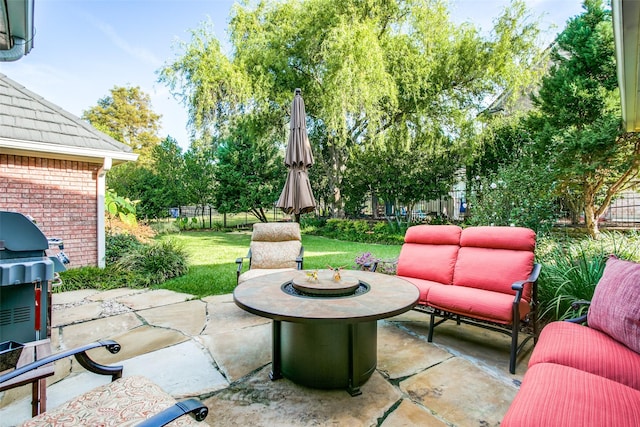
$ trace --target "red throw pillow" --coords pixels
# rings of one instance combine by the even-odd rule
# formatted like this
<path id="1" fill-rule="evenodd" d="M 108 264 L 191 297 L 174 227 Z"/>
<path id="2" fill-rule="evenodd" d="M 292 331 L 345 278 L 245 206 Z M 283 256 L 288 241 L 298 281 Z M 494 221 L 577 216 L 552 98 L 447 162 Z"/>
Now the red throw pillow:
<path id="1" fill-rule="evenodd" d="M 640 293 L 640 264 L 619 259 L 612 255 L 607 261 L 603 274 L 595 289 L 594 295 L 589 310 L 587 319 L 589 326 L 607 334 L 636 352 L 640 353 L 640 301 L 638 297 Z"/>

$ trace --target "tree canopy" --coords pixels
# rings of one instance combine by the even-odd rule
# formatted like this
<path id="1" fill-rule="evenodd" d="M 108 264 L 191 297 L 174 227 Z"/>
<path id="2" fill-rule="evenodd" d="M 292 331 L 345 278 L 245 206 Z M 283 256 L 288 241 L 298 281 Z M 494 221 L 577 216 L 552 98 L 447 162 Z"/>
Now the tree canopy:
<path id="1" fill-rule="evenodd" d="M 553 53 L 554 66 L 543 80 L 538 96 L 534 97 L 535 104 L 539 107 L 543 128 L 538 137 L 537 151 L 540 158 L 545 159 L 557 182 L 557 190 L 565 195 L 571 194 L 576 199 L 575 203 L 583 208 L 587 228 L 592 236 L 598 236 L 598 220 L 606 211 L 614 197 L 625 189 L 633 185 L 640 165 L 640 140 L 637 133 L 625 133 L 622 128 L 620 99 L 617 81 L 611 11 L 605 8 L 602 0 L 585 0 L 584 13 L 570 20 L 558 38 Z"/>
<path id="2" fill-rule="evenodd" d="M 144 93 L 139 87 L 125 87 L 115 86 L 110 90 L 110 94 L 98 100 L 97 105 L 89 108 L 83 112 L 82 118 L 90 122 L 93 126 L 109 135 L 115 139 L 130 146 L 135 152 L 140 154 L 142 164 L 148 159 L 154 146 L 160 143 L 160 139 L 158 135 L 160 115 L 153 112 L 149 95 Z"/>
<path id="3" fill-rule="evenodd" d="M 159 79 L 189 107 L 190 126 L 195 134 L 225 137 L 242 115 L 261 114 L 281 118 L 270 123 L 273 129 L 281 129 L 285 123 L 294 87 L 303 89 L 316 164 L 314 168 L 328 174 L 317 194 L 329 195 L 335 214 L 342 209 L 343 179 L 347 163 L 358 168 L 359 162 L 349 157 L 361 153 L 375 153 L 382 167 L 400 149 L 407 153 L 425 149 L 424 156 L 430 156 L 429 150 L 439 153 L 456 152 L 450 162 L 457 161 L 467 138 L 473 131 L 473 119 L 490 98 L 506 90 L 520 91 L 538 75 L 537 63 L 541 53 L 537 45 L 538 23 L 530 17 L 522 1 L 515 1 L 496 19 L 494 27 L 487 37 L 471 24 L 453 24 L 447 8 L 448 2 L 441 0 L 287 0 L 283 1 L 261 1 L 251 7 L 248 2 L 235 6 L 229 26 L 232 53 L 225 56 L 208 23 L 192 31 L 192 41 L 180 45 L 178 58 L 159 69 Z M 397 150 L 376 150 L 385 142 L 395 142 Z M 429 164 L 418 162 L 411 168 L 427 168 L 419 173 L 428 173 Z M 427 144 L 408 144 L 409 139 L 431 142 Z M 428 182 L 441 173 L 435 170 Z M 375 192 L 387 190 L 372 188 Z"/>

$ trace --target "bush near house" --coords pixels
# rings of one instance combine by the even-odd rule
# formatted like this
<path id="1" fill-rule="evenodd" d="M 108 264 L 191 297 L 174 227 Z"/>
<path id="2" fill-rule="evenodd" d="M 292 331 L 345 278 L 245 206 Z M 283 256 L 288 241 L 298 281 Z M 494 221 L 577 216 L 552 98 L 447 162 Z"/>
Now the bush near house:
<path id="1" fill-rule="evenodd" d="M 188 272 L 188 257 L 183 247 L 173 240 L 142 242 L 131 233 L 107 234 L 106 249 L 106 267 L 102 269 L 97 267 L 84 267 L 69 270 L 61 273 L 62 285 L 55 288 L 56 292 L 90 288 L 103 290 L 121 287 L 148 287 L 160 284 L 167 280 L 184 275 Z"/>

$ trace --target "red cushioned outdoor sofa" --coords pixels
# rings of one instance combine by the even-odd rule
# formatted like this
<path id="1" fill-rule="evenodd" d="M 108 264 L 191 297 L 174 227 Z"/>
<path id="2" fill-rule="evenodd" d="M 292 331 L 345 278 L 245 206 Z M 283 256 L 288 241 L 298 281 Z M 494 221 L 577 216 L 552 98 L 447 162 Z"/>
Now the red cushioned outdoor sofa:
<path id="1" fill-rule="evenodd" d="M 598 427 L 604 426 L 631 427 L 640 426 L 640 299 L 640 265 L 613 257 L 608 260 L 602 277 L 597 285 L 588 313 L 584 318 L 573 321 L 552 322 L 543 329 L 529 362 L 529 366 L 519 391 L 506 414 L 501 425 L 509 427 L 563 427 L 567 426 Z M 579 324 L 586 319 L 589 326 Z"/>
<path id="2" fill-rule="evenodd" d="M 462 228 L 454 225 L 418 225 L 408 228 L 398 261 L 397 275 L 411 282 L 419 288 L 420 296 L 416 309 L 426 311 L 431 314 L 428 341 L 432 341 L 434 328 L 448 319 L 506 333 L 512 337 L 509 368 L 511 373 L 515 373 L 516 359 L 518 353 L 530 338 L 537 339 L 536 316 L 536 282 L 541 266 L 533 262 L 537 234 L 530 229 L 518 227 L 491 227 L 487 226 Z M 524 333 L 527 337 L 518 345 L 519 333 Z M 437 323 L 436 316 L 441 318 Z"/>

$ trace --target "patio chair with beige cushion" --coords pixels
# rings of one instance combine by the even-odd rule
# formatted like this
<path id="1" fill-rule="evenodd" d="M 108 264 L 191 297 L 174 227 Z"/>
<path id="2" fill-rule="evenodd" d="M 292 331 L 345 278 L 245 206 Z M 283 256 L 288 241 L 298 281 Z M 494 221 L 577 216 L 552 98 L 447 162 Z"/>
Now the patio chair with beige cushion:
<path id="1" fill-rule="evenodd" d="M 290 223 L 254 223 L 250 246 L 247 257 L 236 258 L 237 268 L 237 284 L 261 275 L 290 270 L 303 270 L 303 257 L 304 251 L 301 240 L 300 228 L 298 223 L 292 222 Z M 242 272 L 244 259 L 248 259 L 248 270 Z"/>
<path id="2" fill-rule="evenodd" d="M 74 356 L 80 365 L 91 372 L 112 377 L 112 381 L 73 398 L 54 409 L 41 413 L 25 422 L 20 426 L 55 426 L 59 427 L 80 425 L 93 426 L 141 426 L 145 427 L 170 425 L 177 426 L 208 425 L 198 422 L 205 419 L 208 413 L 207 407 L 194 398 L 178 402 L 149 379 L 142 376 L 131 376 L 122 378 L 123 366 L 106 366 L 97 363 L 87 355 L 87 351 L 102 347 L 114 354 L 121 349 L 116 341 L 107 340 L 92 343 L 72 350 L 60 352 L 17 368 L 0 376 L 0 386 L 18 386 L 32 381 L 31 373 L 60 359 Z M 182 417 L 187 414 L 192 416 Z"/>

